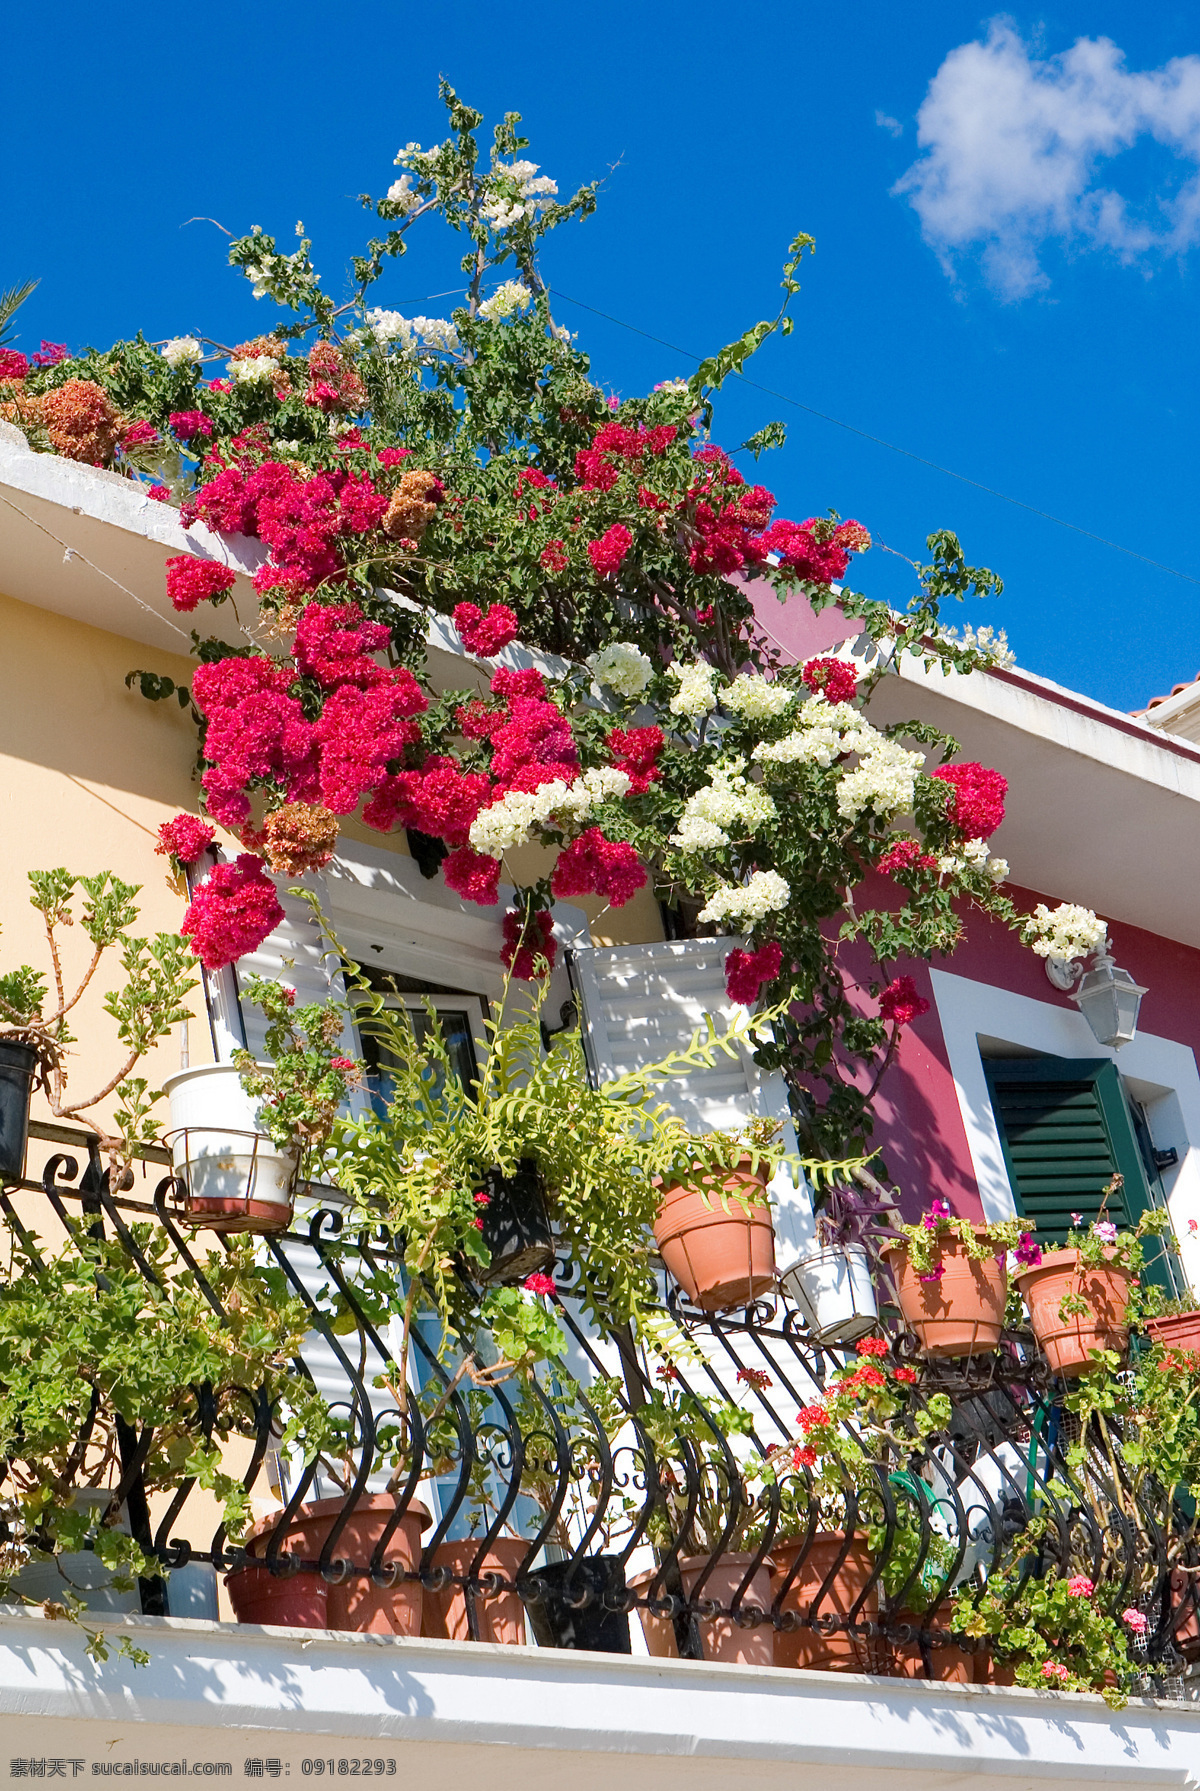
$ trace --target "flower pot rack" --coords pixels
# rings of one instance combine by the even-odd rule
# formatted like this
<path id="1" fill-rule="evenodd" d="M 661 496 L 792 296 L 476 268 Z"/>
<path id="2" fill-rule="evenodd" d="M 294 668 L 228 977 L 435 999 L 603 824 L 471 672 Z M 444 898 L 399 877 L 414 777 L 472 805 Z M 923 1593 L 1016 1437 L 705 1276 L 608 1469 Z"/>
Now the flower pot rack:
<path id="1" fill-rule="evenodd" d="M 675 1653 L 698 1658 L 742 1631 L 770 1633 L 772 1658 L 836 1670 L 932 1671 L 979 1682 L 1006 1670 L 944 1627 L 950 1586 L 988 1552 L 978 1538 L 1046 1517 L 1077 1570 L 1096 1580 L 1130 1575 L 1131 1597 L 1148 1614 L 1147 1687 L 1200 1647 L 1196 1575 L 1179 1569 L 1200 1562 L 1200 1514 L 1188 1518 L 1164 1498 L 1135 1528 L 1106 1495 L 1108 1462 L 1072 1469 L 1062 1405 L 1064 1387 L 1025 1337 L 1004 1336 L 993 1354 L 925 1360 L 912 1337 L 896 1340 L 918 1409 L 944 1394 L 953 1418 L 910 1448 L 903 1472 L 882 1459 L 870 1487 L 841 1484 L 809 1527 L 783 1524 L 778 1496 L 763 1494 L 754 1510 L 756 1538 L 707 1556 L 693 1533 L 664 1535 L 663 1475 L 679 1490 L 671 1509 L 693 1508 L 704 1490 L 694 1448 L 652 1440 L 637 1418 L 647 1391 L 627 1350 L 625 1426 L 614 1439 L 601 1429 L 582 1384 L 575 1436 L 556 1428 L 549 1411 L 523 1432 L 503 1386 L 481 1420 L 418 1329 L 412 1343 L 421 1382 L 441 1391 L 458 1439 L 447 1458 L 443 1427 L 437 1458 L 419 1420 L 412 1425 L 412 1466 L 399 1492 L 364 1524 L 334 1471 L 366 1488 L 378 1429 L 396 1417 L 374 1382 L 383 1376 L 390 1344 L 353 1300 L 353 1274 L 343 1270 L 356 1329 L 334 1335 L 308 1292 L 330 1278 L 331 1245 L 342 1223 L 332 1202 L 266 1246 L 311 1314 L 312 1330 L 302 1353 L 327 1377 L 334 1363 L 362 1416 L 348 1462 L 313 1462 L 285 1482 L 276 1520 L 243 1545 L 213 1534 L 191 1486 L 183 1485 L 156 1530 L 133 1477 L 119 1487 L 142 1545 L 169 1566 L 206 1561 L 221 1575 L 241 1574 L 241 1610 L 253 1622 L 275 1608 L 274 1588 L 289 1589 L 289 1622 L 349 1622 L 403 1588 L 410 1632 L 625 1651 L 631 1620 L 671 1625 Z M 705 1316 L 676 1294 L 667 1310 L 698 1347 L 673 1373 L 712 1416 L 734 1395 L 748 1414 L 756 1447 L 795 1442 L 796 1398 L 818 1397 L 849 1353 L 815 1343 L 786 1297 L 720 1317 Z M 98 1154 L 74 1128 L 31 1126 L 35 1139 L 78 1148 L 52 1155 L 38 1189 L 50 1208 L 42 1224 L 24 1200 L 19 1218 L 39 1232 L 83 1215 L 151 1275 L 132 1228 L 136 1220 L 160 1225 L 181 1267 L 199 1267 L 189 1230 L 178 1224 L 178 1196 L 166 1150 L 145 1153 L 163 1172 L 156 1188 L 136 1171 L 132 1189 L 111 1191 Z M 866 1562 L 859 1539 L 872 1530 L 895 1536 L 923 1475 L 957 1548 L 926 1614 L 914 1613 L 907 1584 L 885 1592 L 890 1543 Z M 559 1308 L 574 1359 L 607 1376 L 613 1350 L 580 1324 L 567 1263 L 558 1263 Z M 471 1473 L 487 1462 L 493 1499 L 474 1551 L 457 1541 L 471 1525 Z M 249 1493 L 265 1495 L 275 1439 L 262 1412 Z M 784 1470 L 784 1484 L 803 1505 L 810 1484 L 806 1469 Z M 359 1247 L 379 1261 L 378 1240 L 340 1240 L 341 1261 Z M 9 1224 L 20 1222 L 10 1194 L 0 1193 Z M 513 1515 L 535 1513 L 514 1537 Z"/>

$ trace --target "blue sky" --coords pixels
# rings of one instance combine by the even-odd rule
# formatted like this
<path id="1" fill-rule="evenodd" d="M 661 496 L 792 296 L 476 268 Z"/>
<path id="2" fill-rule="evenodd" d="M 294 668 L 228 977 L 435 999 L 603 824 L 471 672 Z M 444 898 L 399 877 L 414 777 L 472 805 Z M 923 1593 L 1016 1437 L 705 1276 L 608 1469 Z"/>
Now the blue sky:
<path id="1" fill-rule="evenodd" d="M 599 214 L 552 239 L 544 270 L 556 290 L 683 348 L 704 354 L 774 309 L 785 245 L 798 228 L 817 237 L 789 340 L 771 342 L 748 371 L 761 384 L 1200 580 L 1200 546 L 1191 527 L 1198 475 L 1196 282 L 1200 264 L 1200 23 L 1194 7 L 1099 4 L 995 16 L 956 4 L 762 5 L 748 14 L 703 0 L 612 0 L 602 9 L 345 0 L 341 8 L 214 0 L 201 12 L 147 14 L 64 3 L 47 16 L 30 7 L 9 23 L 9 66 L 39 75 L 6 83 L 0 286 L 34 275 L 43 283 L 22 314 L 21 347 L 42 338 L 103 345 L 142 326 L 152 338 L 192 330 L 231 342 L 268 326 L 272 312 L 224 262 L 224 239 L 199 213 L 239 232 L 258 222 L 286 243 L 302 217 L 332 290 L 364 223 L 353 196 L 388 185 L 397 147 L 443 135 L 435 82 L 442 72 L 489 117 L 521 111 L 535 158 L 563 189 L 602 177 Z M 955 619 L 1005 626 L 1022 665 L 1127 709 L 1200 671 L 1200 589 L 735 382 L 719 410 L 716 437 L 730 447 L 774 416 L 786 421 L 790 439 L 759 471 L 793 517 L 834 507 L 913 559 L 934 526 L 957 528 L 969 557 L 1003 573 L 1005 596 Z M 692 369 L 689 361 L 563 300 L 557 304 L 605 383 L 625 394 Z M 414 247 L 377 288 L 381 304 L 435 315 L 449 309 L 455 257 L 414 233 Z M 860 563 L 862 587 L 895 602 L 908 590 L 901 561 L 875 552 Z"/>

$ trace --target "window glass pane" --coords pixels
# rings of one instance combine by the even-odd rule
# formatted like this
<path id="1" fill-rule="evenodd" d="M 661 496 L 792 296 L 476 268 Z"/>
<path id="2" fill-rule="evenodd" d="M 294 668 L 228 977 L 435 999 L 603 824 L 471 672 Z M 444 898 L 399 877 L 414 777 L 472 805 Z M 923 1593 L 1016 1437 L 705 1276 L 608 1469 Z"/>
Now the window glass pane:
<path id="1" fill-rule="evenodd" d="M 436 1023 L 456 1074 L 468 1090 L 477 1076 L 473 1031 L 473 1017 L 470 1012 L 439 1004 L 434 1023 L 425 1007 L 404 1005 L 418 1042 L 425 1042 L 432 1024 Z M 368 1070 L 366 1084 L 372 1102 L 380 1112 L 387 1107 L 394 1095 L 395 1083 L 389 1068 L 390 1058 L 385 1041 L 370 1035 L 363 1037 L 363 1051 Z M 432 1085 L 435 1091 L 441 1078 L 439 1073 Z"/>

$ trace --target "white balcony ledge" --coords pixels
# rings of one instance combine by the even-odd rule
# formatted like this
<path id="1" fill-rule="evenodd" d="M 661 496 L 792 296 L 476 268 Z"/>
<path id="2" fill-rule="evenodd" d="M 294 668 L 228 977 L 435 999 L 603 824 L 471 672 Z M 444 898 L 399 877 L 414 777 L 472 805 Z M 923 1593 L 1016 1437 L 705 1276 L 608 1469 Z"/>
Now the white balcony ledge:
<path id="1" fill-rule="evenodd" d="M 167 1619 L 122 1618 L 107 1627 L 131 1631 L 152 1653 L 149 1667 L 89 1663 L 78 1630 L 10 1607 L 0 1610 L 0 1774 L 20 1760 L 51 1758 L 84 1761 L 78 1777 L 94 1778 L 125 1762 L 186 1762 L 186 1772 L 226 1760 L 241 1784 L 248 1758 L 279 1760 L 280 1778 L 301 1779 L 304 1759 L 394 1759 L 396 1785 L 478 1785 L 490 1791 L 642 1791 L 725 1791 L 732 1785 L 796 1786 L 799 1767 L 807 1791 L 953 1791 L 970 1781 L 971 1791 L 1036 1791 L 1050 1786 L 1193 1787 L 1200 1783 L 1200 1709 L 1138 1700 L 1115 1714 L 1097 1697 L 441 1642 L 274 1629 Z"/>

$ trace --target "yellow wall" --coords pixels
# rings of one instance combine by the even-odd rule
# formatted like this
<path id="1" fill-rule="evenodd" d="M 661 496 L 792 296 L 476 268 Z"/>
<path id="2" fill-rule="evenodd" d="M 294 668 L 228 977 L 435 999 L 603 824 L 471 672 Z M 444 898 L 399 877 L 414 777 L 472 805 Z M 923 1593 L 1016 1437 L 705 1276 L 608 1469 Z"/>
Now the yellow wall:
<path id="1" fill-rule="evenodd" d="M 49 969 L 40 915 L 28 905 L 27 871 L 62 866 L 88 875 L 106 869 L 140 887 L 140 931 L 176 931 L 183 916 L 186 898 L 155 849 L 159 824 L 181 811 L 197 812 L 195 727 L 173 699 L 153 704 L 123 683 L 131 668 L 147 668 L 189 683 L 195 662 L 0 596 L 0 970 L 25 962 Z M 114 1025 L 102 1010 L 102 993 L 120 982 L 115 965 L 106 976 L 104 966 L 77 1013 L 68 1098 L 83 1098 L 105 1084 L 120 1063 Z M 662 938 L 657 907 L 648 886 L 622 910 L 607 910 L 597 898 L 583 899 L 598 945 Z M 199 989 L 191 1000 L 196 1019 L 188 1031 L 192 1063 L 210 1061 L 213 1049 Z M 171 1038 L 149 1055 L 141 1069 L 155 1084 L 179 1067 L 179 1039 Z M 514 874 L 534 878 L 549 868 L 550 854 L 532 847 L 514 856 Z M 350 818 L 346 833 L 407 855 L 404 833 L 383 837 Z M 67 971 L 86 963 L 86 940 L 77 931 L 67 939 Z M 50 1117 L 40 1097 L 33 1116 Z"/>

